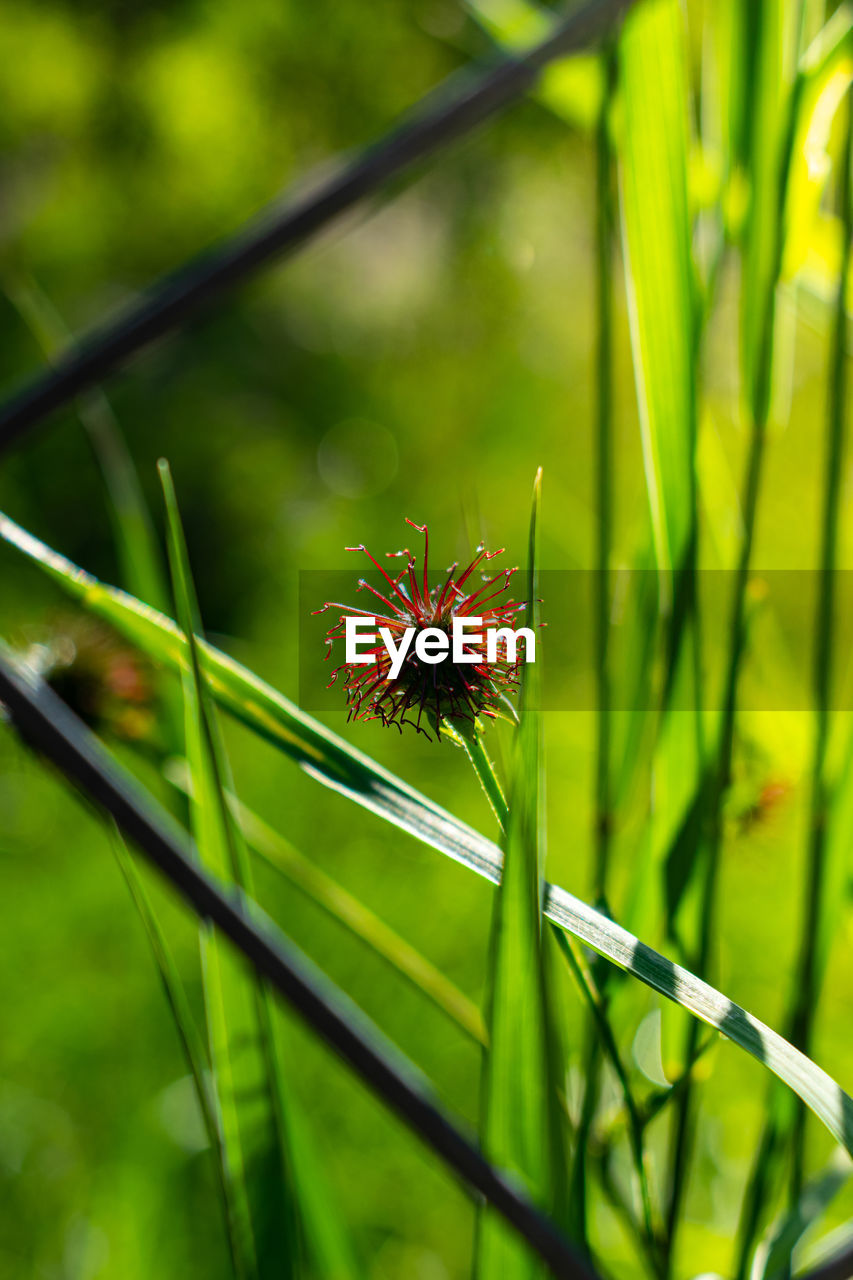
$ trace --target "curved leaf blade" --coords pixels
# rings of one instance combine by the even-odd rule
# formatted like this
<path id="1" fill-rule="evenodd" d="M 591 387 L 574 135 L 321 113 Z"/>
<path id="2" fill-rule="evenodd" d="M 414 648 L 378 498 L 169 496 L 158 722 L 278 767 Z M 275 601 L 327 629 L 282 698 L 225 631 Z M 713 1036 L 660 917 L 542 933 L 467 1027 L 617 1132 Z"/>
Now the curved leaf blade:
<path id="1" fill-rule="evenodd" d="M 208 644 L 198 643 L 203 673 L 217 702 L 285 752 L 315 778 L 496 884 L 500 879 L 502 857 L 499 848 L 339 738 L 253 674 Z M 656 951 L 560 886 L 546 886 L 544 913 L 557 924 L 662 995 L 721 1032 L 762 1063 L 801 1097 L 849 1154 L 853 1155 L 853 1100 L 830 1076 L 778 1034 L 711 986 Z M 173 622 L 121 591 L 104 585 L 0 514 L 0 537 L 32 559 L 85 606 L 112 623 L 152 656 L 179 671 L 187 644 Z"/>

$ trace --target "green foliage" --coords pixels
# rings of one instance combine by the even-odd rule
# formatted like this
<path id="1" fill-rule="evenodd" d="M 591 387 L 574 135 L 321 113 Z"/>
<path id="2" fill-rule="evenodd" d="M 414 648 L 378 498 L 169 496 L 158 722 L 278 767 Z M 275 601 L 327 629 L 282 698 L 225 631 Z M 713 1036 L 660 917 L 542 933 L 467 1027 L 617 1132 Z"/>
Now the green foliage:
<path id="1" fill-rule="evenodd" d="M 357 1272 L 339 1219 L 325 1200 L 320 1172 L 288 1095 L 274 1027 L 271 998 L 264 985 L 208 921 L 200 925 L 205 1004 L 211 1065 L 215 1087 L 229 1230 L 235 1266 L 241 1280 L 261 1280 L 270 1276 L 303 1274 L 301 1235 L 304 1231 L 309 1257 L 318 1274 L 331 1277 L 351 1277 Z M 203 861 L 220 880 L 234 883 L 251 897 L 254 885 L 243 835 L 228 805 L 229 767 L 213 703 L 201 672 L 197 637 L 202 629 L 171 475 L 166 462 L 159 464 L 168 517 L 169 555 L 176 609 L 186 644 L 183 677 L 193 833 Z"/>
<path id="2" fill-rule="evenodd" d="M 26 440 L 0 476 L 0 534 L 27 559 L 3 555 L 0 628 L 31 667 L 74 694 L 67 600 L 122 634 L 145 659 L 136 733 L 116 749 L 178 812 L 187 801 L 201 855 L 217 873 L 244 886 L 403 1044 L 464 1113 L 482 1116 L 481 1140 L 575 1236 L 604 1274 L 672 1280 L 702 1272 L 775 1277 L 804 1271 L 851 1213 L 847 1152 L 853 1151 L 848 964 L 853 774 L 846 602 L 830 571 L 849 567 L 853 544 L 844 498 L 851 251 L 848 114 L 853 10 L 817 0 L 639 0 L 606 48 L 552 65 L 522 104 L 279 277 L 276 270 L 78 405 L 78 415 Z M 202 974 L 196 935 L 119 844 L 114 885 L 90 849 L 104 836 L 2 729 L 0 748 L 7 1044 L 0 1065 L 0 1275 L 245 1277 L 354 1275 L 350 1225 L 372 1280 L 467 1275 L 473 1234 L 481 1280 L 537 1270 L 498 1219 L 475 1211 L 290 1023 L 274 1018 L 256 978 L 202 926 Z M 237 224 L 293 175 L 383 132 L 409 103 L 470 53 L 530 47 L 554 16 L 531 0 L 374 6 L 269 4 L 267 0 L 135 10 L 7 5 L 1 148 L 8 196 L 1 372 L 10 382 L 69 339 L 52 303 L 77 329 Z M 517 483 L 544 456 L 549 466 L 540 566 L 602 570 L 591 613 L 577 616 L 582 714 L 549 710 L 550 684 L 526 688 L 521 726 L 461 739 L 486 793 L 479 794 L 461 751 L 309 714 L 325 668 L 303 652 L 300 695 L 294 694 L 298 568 L 329 568 L 351 542 L 385 542 L 407 514 L 440 540 L 521 546 L 526 518 Z M 149 515 L 156 456 L 173 458 L 199 595 L 215 642 L 203 639 L 178 509 L 167 481 L 176 625 Z M 762 585 L 763 566 L 824 569 L 784 617 Z M 696 566 L 725 570 L 722 590 L 693 578 Z M 505 831 L 499 845 L 478 833 L 495 814 Z M 147 943 L 168 1000 L 164 1009 L 143 950 Z M 128 677 L 108 656 L 101 679 Z"/>

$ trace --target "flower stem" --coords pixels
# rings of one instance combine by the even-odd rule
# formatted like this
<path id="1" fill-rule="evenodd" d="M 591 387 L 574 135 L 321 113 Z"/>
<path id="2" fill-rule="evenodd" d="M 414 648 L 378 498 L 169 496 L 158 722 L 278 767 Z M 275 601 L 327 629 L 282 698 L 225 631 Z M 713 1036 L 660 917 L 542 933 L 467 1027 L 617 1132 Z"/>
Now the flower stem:
<path id="1" fill-rule="evenodd" d="M 607 1005 L 584 961 L 579 945 L 556 925 L 552 925 L 554 937 L 588 1008 L 593 1026 L 598 1030 L 598 1044 L 612 1066 L 620 1087 L 629 1119 L 630 1146 L 640 1189 L 643 1213 L 642 1238 L 650 1256 L 660 1261 L 659 1244 L 654 1231 L 651 1196 L 643 1150 L 643 1124 L 607 1015 Z M 507 829 L 509 810 L 505 796 L 493 764 L 484 746 L 481 732 L 476 728 L 467 732 L 445 721 L 441 729 L 463 746 L 503 831 Z"/>
<path id="2" fill-rule="evenodd" d="M 502 831 L 506 831 L 509 812 L 507 801 L 493 763 L 484 746 L 481 728 L 477 724 L 471 729 L 462 729 L 446 720 L 442 724 L 442 733 L 450 737 L 462 745 L 473 767 Z"/>

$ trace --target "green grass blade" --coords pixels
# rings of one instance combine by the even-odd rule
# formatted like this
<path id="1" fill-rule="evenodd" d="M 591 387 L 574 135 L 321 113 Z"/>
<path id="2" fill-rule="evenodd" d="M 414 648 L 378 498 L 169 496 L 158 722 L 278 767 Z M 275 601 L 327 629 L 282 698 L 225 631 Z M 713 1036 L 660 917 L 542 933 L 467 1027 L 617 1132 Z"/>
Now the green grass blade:
<path id="1" fill-rule="evenodd" d="M 784 240 L 781 274 L 784 279 L 791 278 L 805 262 L 819 216 L 821 202 L 831 170 L 829 147 L 833 122 L 850 83 L 853 46 L 853 7 L 843 4 L 833 15 L 800 60 L 797 76 L 796 111 L 786 196 Z"/>
<path id="2" fill-rule="evenodd" d="M 774 333 L 776 320 L 774 297 L 781 267 L 785 200 L 795 106 L 792 100 L 795 7 L 784 0 L 764 0 L 753 36 L 756 42 L 754 72 L 750 79 L 748 113 L 750 199 L 743 267 L 741 333 L 745 397 L 754 424 L 762 431 L 769 415 L 772 391 Z"/>
<path id="3" fill-rule="evenodd" d="M 846 1150 L 853 1155 L 853 1100 L 824 1071 L 781 1036 L 709 984 L 646 945 L 633 935 L 560 887 L 551 885 L 546 902 L 546 914 L 559 925 L 658 992 L 689 1010 L 700 1020 L 717 1029 L 768 1068 L 802 1098 Z"/>
<path id="4" fill-rule="evenodd" d="M 353 935 L 359 939 L 406 979 L 467 1034 L 484 1046 L 488 1039 L 482 1017 L 476 1005 L 419 952 L 359 900 L 296 848 L 230 792 L 227 799 L 252 851 Z M 190 793 L 185 771 L 171 767 L 168 778 L 185 794 Z"/>
<path id="5" fill-rule="evenodd" d="M 703 767 L 695 574 L 697 543 L 696 443 L 697 437 L 696 332 L 698 311 L 688 194 L 689 102 L 685 16 L 679 0 L 650 0 L 627 17 L 619 51 L 625 123 L 620 166 L 627 289 L 633 358 L 655 555 L 661 587 L 660 609 L 665 647 L 662 711 L 653 754 L 649 855 L 640 861 L 633 899 L 636 926 L 650 936 L 664 912 L 669 934 L 691 948 L 698 921 L 681 919 L 687 890 L 700 863 L 697 815 Z M 672 1006 L 663 1011 L 664 1061 L 691 1059 L 697 1027 Z M 678 1124 L 674 1130 L 672 1187 L 684 1186 L 683 1144 Z M 678 1210 L 674 1191 L 668 1208 L 667 1235 L 671 1239 Z M 686 1109 L 689 1088 L 682 1093 L 681 1109 Z"/>
<path id="6" fill-rule="evenodd" d="M 206 1130 L 212 1149 L 216 1149 L 217 1137 L 216 1124 L 207 1081 L 210 1065 L 206 1047 L 196 1024 L 181 978 L 165 936 L 160 927 L 135 863 L 122 838 L 115 829 L 111 828 L 112 840 L 115 856 L 140 918 L 153 955 L 176 1026 L 187 1063 L 193 1078 Z"/>
<path id="7" fill-rule="evenodd" d="M 117 830 L 111 827 L 115 856 L 139 915 L 155 961 L 193 1083 L 215 1166 L 223 1203 L 229 1245 L 236 1274 L 242 1276 L 248 1274 L 241 1256 L 235 1252 L 240 1210 L 240 1202 L 231 1181 L 223 1147 L 216 1097 L 211 1094 L 209 1054 L 192 1013 L 180 974 L 172 957 L 168 942 L 160 927 L 134 860 Z"/>
<path id="8" fill-rule="evenodd" d="M 696 492 L 694 459 L 696 439 L 695 327 L 696 305 L 687 182 L 688 154 L 686 36 L 679 0 L 652 0 L 628 16 L 619 48 L 625 125 L 620 164 L 623 230 L 632 346 L 646 478 L 667 645 L 663 699 L 684 707 L 695 706 L 695 636 L 692 595 L 696 532 Z M 701 764 L 701 730 L 698 710 L 663 714 L 653 761 L 654 790 L 649 877 L 658 876 L 661 860 L 673 848 L 697 789 Z M 660 886 L 650 884 L 639 889 L 636 903 L 646 909 L 637 921 L 644 930 L 654 926 Z"/>
<path id="9" fill-rule="evenodd" d="M 753 318 L 754 334 L 744 329 L 747 375 L 751 338 L 756 369 L 750 389 L 753 417 L 753 440 L 745 514 L 746 539 L 741 564 L 747 568 L 766 421 L 770 405 L 775 309 L 774 295 L 784 247 L 782 219 L 798 171 L 794 143 L 802 146 L 803 138 L 797 136 L 797 122 L 809 116 L 813 74 L 819 81 L 824 53 L 831 63 L 839 44 L 846 40 L 846 13 L 828 25 L 829 39 L 807 53 L 792 89 L 787 83 L 785 53 L 790 40 L 781 6 L 777 0 L 767 8 L 772 20 L 763 28 L 759 76 L 760 108 L 756 111 L 753 168 L 754 193 L 745 266 L 745 287 L 764 290 L 763 317 Z M 795 992 L 794 1010 L 786 1029 L 807 1047 L 820 951 L 820 905 L 826 844 L 823 821 L 819 815 L 815 847 L 809 850 L 807 906 L 800 951 L 799 990 Z M 744 1273 L 745 1263 L 773 1188 L 765 1166 L 756 1160 L 744 1201 L 748 1211 L 741 1221 L 738 1277 Z M 792 1192 L 796 1198 L 802 1185 L 804 1112 L 789 1113 L 773 1099 L 758 1150 L 760 1154 L 779 1131 L 793 1142 Z M 844 396 L 846 315 L 842 285 L 835 314 L 835 362 L 840 381 L 831 384 L 830 417 L 843 413 Z M 813 778 L 823 774 L 823 747 L 818 741 Z M 824 554 L 836 534 L 824 527 Z M 777 1124 L 773 1117 L 777 1111 L 785 1111 L 785 1123 Z M 841 447 L 841 417 L 837 421 L 836 447 Z M 753 303 L 744 299 L 745 322 Z M 826 518 L 835 499 L 824 503 Z M 849 246 L 843 271 L 849 273 Z M 824 695 L 816 689 L 818 705 Z M 817 796 L 819 808 L 826 797 Z M 830 443 L 834 428 L 830 422 Z"/>
<path id="10" fill-rule="evenodd" d="M 301 1231 L 305 1234 L 308 1250 L 325 1277 L 348 1277 L 356 1271 L 336 1215 L 320 1192 L 319 1172 L 294 1112 L 282 1074 L 267 989 L 219 934 L 203 924 L 201 931 L 204 983 L 209 1039 L 226 1160 L 241 1203 L 240 1249 L 257 1280 L 302 1273 Z M 215 875 L 252 895 L 251 867 L 241 830 L 232 817 L 226 795 L 229 769 L 213 702 L 202 675 L 196 636 L 201 628 L 176 499 L 168 465 L 160 463 L 168 519 L 169 555 L 178 618 L 189 643 L 184 689 L 187 712 L 187 757 L 192 780 L 191 799 L 194 833 L 202 858 Z"/>
<path id="11" fill-rule="evenodd" d="M 694 329 L 695 304 L 687 190 L 687 91 L 685 33 L 679 0 L 649 0 L 627 16 L 619 51 L 624 117 L 621 169 L 622 202 L 630 323 L 647 486 L 657 562 L 663 575 L 680 568 L 694 533 L 693 460 L 695 429 Z"/>
<path id="12" fill-rule="evenodd" d="M 502 858 L 499 848 L 337 737 L 252 673 L 205 642 L 197 645 L 203 675 L 215 699 L 260 735 L 276 745 L 317 779 L 494 883 L 499 883 Z M 557 886 L 546 887 L 545 915 L 602 955 L 724 1034 L 772 1071 L 806 1102 L 840 1143 L 853 1155 L 853 1101 L 829 1076 L 775 1032 L 704 981 L 657 952 L 591 906 Z M 104 585 L 0 514 L 0 537 L 30 558 L 91 611 L 109 621 L 154 658 L 179 672 L 185 660 L 186 642 L 174 623 L 121 591 Z"/>
<path id="13" fill-rule="evenodd" d="M 549 984 L 548 958 L 542 929 L 543 865 L 545 850 L 541 711 L 541 666 L 539 662 L 524 665 L 520 697 L 520 724 L 515 735 L 509 794 L 509 813 L 504 845 L 504 870 L 494 912 L 490 954 L 489 1049 L 484 1068 L 482 1143 L 489 1158 L 520 1175 L 532 1196 L 558 1223 L 564 1217 L 567 1156 L 564 1125 L 557 1110 L 561 1083 Z M 493 1212 L 484 1208 L 479 1219 L 473 1275 L 480 1280 L 544 1275 L 541 1264 Z M 541 474 L 536 479 L 530 537 L 530 596 L 525 613 L 525 626 L 538 629 L 536 534 Z"/>
<path id="14" fill-rule="evenodd" d="M 223 1156 L 236 1203 L 234 1250 L 240 1260 L 239 1271 L 255 1280 L 263 1276 L 263 1252 L 276 1259 L 284 1275 L 296 1274 L 296 1250 L 289 1193 L 283 1182 L 284 1160 L 277 1146 L 278 1125 L 257 1016 L 256 984 L 247 968 L 219 935 L 202 922 L 200 929 L 203 981 L 209 1051 L 212 1064 Z M 186 728 L 186 756 L 193 781 L 191 810 L 193 833 L 203 861 L 222 879 L 250 892 L 247 863 L 236 843 L 221 796 L 219 744 L 214 740 L 207 694 L 199 674 L 197 646 L 191 638 L 183 676 Z M 161 470 L 169 523 L 169 558 L 178 619 L 187 638 L 201 630 L 170 475 Z M 277 1216 L 264 1207 L 277 1200 L 282 1221 L 287 1224 L 283 1241 L 270 1238 L 267 1225 Z M 251 1116 L 244 1099 L 251 1100 Z"/>
<path id="15" fill-rule="evenodd" d="M 494 845 L 338 737 L 257 676 L 200 638 L 197 647 L 201 669 L 217 703 L 304 768 L 311 776 L 427 843 L 489 876 L 499 854 Z M 85 608 L 116 627 L 151 658 L 180 675 L 187 660 L 185 638 L 173 621 L 120 590 L 106 585 L 54 552 L 0 513 L 0 537 L 37 564 Z"/>
<path id="16" fill-rule="evenodd" d="M 811 807 L 803 896 L 804 906 L 798 963 L 795 972 L 787 1032 L 793 1041 L 809 1054 L 822 983 L 824 958 L 828 950 L 828 930 L 837 920 L 835 904 L 827 907 L 827 891 L 838 892 L 840 876 L 837 841 L 828 841 L 828 827 L 834 806 L 827 770 L 827 757 L 835 689 L 834 674 L 837 645 L 834 628 L 837 621 L 836 579 L 839 557 L 839 527 L 841 508 L 841 480 L 845 463 L 846 423 L 848 415 L 847 322 L 845 299 L 851 272 L 850 236 L 853 231 L 853 193 L 851 189 L 851 151 L 853 130 L 847 81 L 844 139 L 839 178 L 839 196 L 844 238 L 828 373 L 829 390 L 821 542 L 821 575 L 814 626 L 813 682 L 816 716 L 811 785 Z M 805 1115 L 798 1114 L 794 1130 L 792 1186 L 797 1190 L 802 1186 L 805 1148 Z"/>

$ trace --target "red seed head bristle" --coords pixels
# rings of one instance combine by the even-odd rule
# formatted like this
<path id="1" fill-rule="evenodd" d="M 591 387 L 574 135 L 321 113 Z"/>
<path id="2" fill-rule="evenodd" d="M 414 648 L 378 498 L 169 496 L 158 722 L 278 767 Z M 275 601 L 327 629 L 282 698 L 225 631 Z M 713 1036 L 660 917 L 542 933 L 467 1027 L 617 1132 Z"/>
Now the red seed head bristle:
<path id="1" fill-rule="evenodd" d="M 378 638 L 375 646 L 360 651 L 367 662 L 341 664 L 331 673 L 330 687 L 341 676 L 351 719 L 395 725 L 401 731 L 405 723 L 429 737 L 430 728 L 439 736 L 443 720 L 460 727 L 473 726 L 477 718 L 498 716 L 503 699 L 517 691 L 524 643 L 510 663 L 504 644 L 498 646 L 497 662 L 487 662 L 484 635 L 482 646 L 466 641 L 467 652 L 479 654 L 481 662 L 454 664 L 451 654 L 435 665 L 420 662 L 413 641 L 397 678 L 390 677 L 391 661 L 384 643 Z M 438 628 L 451 635 L 454 617 L 477 617 L 483 620 L 482 630 L 510 626 L 526 605 L 505 596 L 516 568 L 503 569 L 491 575 L 477 571 L 503 551 L 487 552 L 481 543 L 467 567 L 457 576 L 454 563 L 440 582 L 429 586 L 429 528 L 407 519 L 409 525 L 424 536 L 423 564 L 418 570 L 417 559 L 408 549 L 385 554 L 406 559 L 402 570 L 391 576 L 363 545 L 347 549 L 363 551 L 384 580 L 380 589 L 360 578 L 357 590 L 367 589 L 383 609 L 352 608 L 329 602 L 322 609 L 341 609 L 339 620 L 327 633 L 328 658 L 336 640 L 344 641 L 346 615 L 376 617 L 377 628 L 387 627 L 397 645 L 407 628 Z"/>

